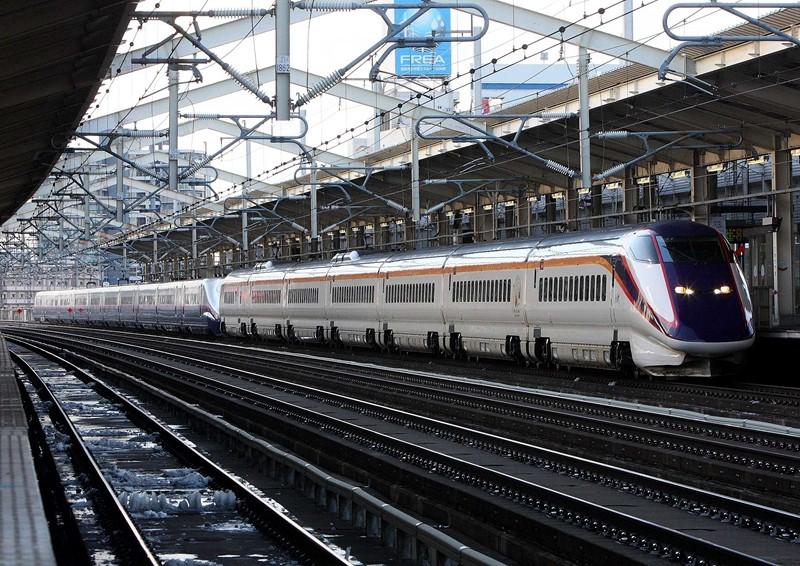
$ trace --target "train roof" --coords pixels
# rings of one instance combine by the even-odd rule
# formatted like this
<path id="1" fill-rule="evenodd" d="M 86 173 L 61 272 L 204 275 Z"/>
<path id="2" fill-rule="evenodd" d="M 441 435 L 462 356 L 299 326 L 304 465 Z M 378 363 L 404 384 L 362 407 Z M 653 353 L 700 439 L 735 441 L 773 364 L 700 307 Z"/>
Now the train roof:
<path id="1" fill-rule="evenodd" d="M 245 277 L 274 271 L 287 273 L 301 270 L 359 264 L 429 259 L 468 255 L 485 252 L 543 249 L 563 245 L 618 240 L 628 234 L 644 229 L 650 229 L 660 235 L 687 235 L 708 235 L 716 232 L 713 228 L 690 221 L 666 221 L 608 228 L 589 232 L 572 232 L 533 237 L 527 237 L 459 245 L 398 252 L 377 252 L 363 251 L 338 254 L 334 260 L 317 260 L 305 262 L 283 262 L 272 260 L 254 268 L 234 271 L 231 275 L 238 277 Z"/>

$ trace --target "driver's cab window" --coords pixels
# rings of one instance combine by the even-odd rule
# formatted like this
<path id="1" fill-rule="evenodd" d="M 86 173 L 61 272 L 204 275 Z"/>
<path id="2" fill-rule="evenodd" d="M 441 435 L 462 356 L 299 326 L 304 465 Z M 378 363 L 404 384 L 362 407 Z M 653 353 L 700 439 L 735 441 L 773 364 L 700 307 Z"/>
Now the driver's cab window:
<path id="1" fill-rule="evenodd" d="M 649 235 L 640 235 L 632 239 L 629 245 L 629 249 L 632 256 L 637 261 L 648 263 L 658 263 L 659 260 L 656 249 L 653 243 L 653 238 Z"/>

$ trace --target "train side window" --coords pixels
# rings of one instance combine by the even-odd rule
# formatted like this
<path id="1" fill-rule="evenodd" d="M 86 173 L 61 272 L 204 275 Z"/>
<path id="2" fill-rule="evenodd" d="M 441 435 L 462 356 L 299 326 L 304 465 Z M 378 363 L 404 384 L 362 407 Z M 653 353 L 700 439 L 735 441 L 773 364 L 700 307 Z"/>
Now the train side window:
<path id="1" fill-rule="evenodd" d="M 579 281 L 579 301 L 584 301 L 584 279 L 583 275 L 578 277 Z"/>
<path id="2" fill-rule="evenodd" d="M 601 285 L 602 292 L 601 290 L 602 296 L 602 301 L 606 301 L 607 299 L 607 275 L 603 275 L 602 278 L 602 287 Z"/>
<path id="3" fill-rule="evenodd" d="M 595 275 L 591 275 L 590 278 L 589 286 L 590 296 L 590 301 L 594 301 L 595 299 Z"/>
<path id="4" fill-rule="evenodd" d="M 570 276 L 569 279 L 569 301 L 572 302 L 575 300 L 575 276 Z"/>
<path id="5" fill-rule="evenodd" d="M 600 275 L 599 274 L 596 278 L 596 300 L 599 301 L 601 300 L 601 289 L 602 279 Z"/>
<path id="6" fill-rule="evenodd" d="M 542 302 L 543 290 L 543 280 L 540 280 L 539 282 L 538 297 L 539 302 Z"/>

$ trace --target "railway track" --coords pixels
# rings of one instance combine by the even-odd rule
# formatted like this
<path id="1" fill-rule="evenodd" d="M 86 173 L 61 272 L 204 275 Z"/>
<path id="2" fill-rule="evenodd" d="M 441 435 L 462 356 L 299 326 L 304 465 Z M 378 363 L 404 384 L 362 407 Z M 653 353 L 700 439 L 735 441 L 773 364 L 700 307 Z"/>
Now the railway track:
<path id="1" fill-rule="evenodd" d="M 725 385 L 703 382 L 632 379 L 614 373 L 581 369 L 547 368 L 533 367 L 517 368 L 502 362 L 491 360 L 477 369 L 484 379 L 511 385 L 544 387 L 551 390 L 581 394 L 595 394 L 604 397 L 703 412 L 710 415 L 733 416 L 741 421 L 755 419 L 789 427 L 800 427 L 800 388 L 747 382 Z M 189 347 L 190 343 L 212 344 L 258 351 L 260 355 L 298 356 L 312 358 L 322 358 L 339 363 L 386 365 L 397 361 L 397 357 L 373 354 L 362 348 L 351 355 L 348 351 L 306 347 L 304 351 L 283 348 L 274 343 L 257 343 L 226 338 L 204 339 L 159 335 L 140 330 L 134 331 L 111 330 L 86 327 L 68 327 L 70 331 L 86 333 L 126 335 Z M 430 374 L 432 364 L 440 373 L 445 372 L 450 376 L 475 377 L 476 366 L 465 361 L 411 354 L 402 356 L 404 365 Z M 36 328 L 66 329 L 63 325 L 37 325 Z"/>
<path id="2" fill-rule="evenodd" d="M 797 515 L 700 490 L 475 430 L 316 388 L 184 356 L 179 362 L 175 353 L 143 349 L 96 338 L 89 340 L 52 335 L 43 338 L 126 371 L 146 371 L 150 379 L 225 413 L 227 418 L 260 431 L 268 430 L 301 450 L 312 450 L 297 438 L 315 438 L 317 456 L 354 474 L 353 462 L 361 462 L 361 473 L 380 470 L 387 483 L 401 482 L 425 489 L 426 497 L 446 499 L 439 504 L 455 508 L 450 514 L 470 515 L 528 541 L 534 533 L 558 531 L 561 536 L 535 542 L 546 546 L 556 540 L 570 542 L 557 545 L 560 552 L 590 551 L 608 563 L 657 561 L 665 558 L 688 564 L 707 563 L 781 563 L 793 556 L 800 523 Z M 372 424 L 355 424 L 368 419 Z M 340 456 L 332 459 L 328 450 Z M 690 534 L 702 530 L 703 536 Z"/>
<path id="3" fill-rule="evenodd" d="M 221 533 L 237 551 L 264 556 L 276 561 L 312 564 L 351 564 L 344 552 L 318 539 L 287 517 L 236 477 L 211 461 L 183 438 L 98 378 L 62 360 L 58 364 L 18 345 L 10 353 L 39 396 L 50 404 L 49 415 L 57 427 L 56 435 L 65 434 L 68 438 L 68 451 L 78 470 L 89 479 L 82 490 L 93 495 L 85 504 L 95 510 L 114 543 L 115 561 L 124 564 L 158 564 L 180 557 L 222 564 L 236 561 L 217 542 Z M 109 551 L 91 548 L 93 541 L 89 539 L 87 553 L 95 558 Z M 92 539 L 91 526 L 83 529 Z"/>
<path id="4" fill-rule="evenodd" d="M 132 335 L 126 335 L 142 348 L 153 346 L 177 355 L 188 354 L 209 362 L 220 362 L 259 373 L 268 361 L 270 374 L 317 387 L 326 388 L 376 402 L 392 399 L 393 405 L 424 412 L 430 416 L 444 416 L 454 422 L 471 423 L 485 431 L 501 433 L 522 441 L 532 438 L 550 448 L 562 449 L 566 447 L 586 457 L 603 458 L 605 462 L 638 466 L 640 470 L 702 485 L 712 481 L 718 491 L 739 497 L 744 489 L 752 500 L 793 510 L 800 509 L 800 441 L 795 431 L 785 427 L 745 428 L 738 422 L 728 422 L 672 411 L 654 412 L 654 408 L 610 404 L 606 401 L 572 398 L 557 394 L 460 379 L 434 374 L 381 367 L 369 367 L 343 362 L 334 366 L 330 359 L 236 347 L 207 349 L 208 343 Z"/>

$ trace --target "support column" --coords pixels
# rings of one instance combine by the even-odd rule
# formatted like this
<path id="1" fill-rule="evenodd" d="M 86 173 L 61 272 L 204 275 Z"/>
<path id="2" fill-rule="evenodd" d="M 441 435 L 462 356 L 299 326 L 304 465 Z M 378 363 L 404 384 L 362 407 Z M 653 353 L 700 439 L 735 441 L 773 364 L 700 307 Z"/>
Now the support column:
<path id="1" fill-rule="evenodd" d="M 125 224 L 124 209 L 125 196 L 124 181 L 124 163 L 122 159 L 116 158 L 116 203 L 115 220 L 121 224 Z M 124 154 L 124 145 L 121 141 L 117 146 L 117 154 L 123 156 Z"/>
<path id="2" fill-rule="evenodd" d="M 414 244 L 413 249 L 418 249 L 420 246 L 419 237 L 420 239 L 420 195 L 419 150 L 419 139 L 416 132 L 416 127 L 418 119 L 418 111 L 415 108 L 411 124 L 411 153 L 412 163 L 411 174 L 412 208 L 412 217 L 414 240 Z"/>
<path id="3" fill-rule="evenodd" d="M 275 78 L 276 82 L 275 107 L 277 119 L 282 121 L 289 120 L 290 110 L 290 13 L 291 4 L 290 0 L 275 0 L 275 25 L 276 51 Z"/>
<path id="4" fill-rule="evenodd" d="M 773 235 L 773 271 L 778 303 L 775 310 L 777 317 L 795 315 L 794 294 L 793 259 L 793 244 L 792 227 L 794 220 L 792 216 L 792 193 L 774 195 L 774 216 L 781 218 L 780 227 Z M 792 157 L 790 151 L 786 149 L 778 149 L 771 154 L 772 168 L 772 191 L 787 190 L 791 185 L 791 163 Z M 779 317 L 775 324 L 780 323 Z"/>
<path id="5" fill-rule="evenodd" d="M 122 257 L 122 277 L 128 281 L 129 281 L 128 267 L 127 248 L 127 244 L 123 242 Z"/>
<path id="6" fill-rule="evenodd" d="M 591 188 L 591 215 L 594 217 L 591 222 L 592 228 L 603 228 L 603 219 L 599 217 L 603 214 L 602 202 L 603 194 L 603 189 L 602 185 L 596 185 Z"/>
<path id="7" fill-rule="evenodd" d="M 479 39 L 473 42 L 473 62 L 472 66 L 475 71 L 472 77 L 472 109 L 475 114 L 483 114 L 482 79 L 482 71 L 481 67 L 482 63 L 482 51 L 481 40 Z M 482 29 L 481 25 L 473 28 L 473 35 L 478 36 Z"/>
<path id="8" fill-rule="evenodd" d="M 318 216 L 318 190 L 316 161 L 312 159 L 311 166 L 311 176 L 310 223 L 311 249 L 312 253 L 316 253 L 320 251 L 319 239 L 319 235 L 318 231 L 319 227 Z"/>
<path id="9" fill-rule="evenodd" d="M 191 279 L 198 279 L 198 248 L 197 237 L 196 218 L 193 218 L 192 222 L 191 239 L 192 243 L 191 254 Z"/>
<path id="10" fill-rule="evenodd" d="M 248 267 L 250 258 L 249 255 L 249 241 L 248 218 L 247 208 L 249 207 L 249 187 L 252 177 L 251 141 L 248 138 L 245 143 L 246 155 L 246 180 L 243 184 L 243 195 L 241 217 L 241 251 L 240 255 L 242 267 Z"/>
<path id="11" fill-rule="evenodd" d="M 591 169 L 590 128 L 589 94 L 588 73 L 589 55 L 586 47 L 580 47 L 578 60 L 579 88 L 579 129 L 581 172 L 581 189 L 591 189 L 592 183 Z M 577 221 L 577 195 L 575 191 L 568 189 L 566 196 L 567 200 L 565 210 L 569 230 L 576 230 L 578 226 Z"/>
<path id="12" fill-rule="evenodd" d="M 556 217 L 556 203 L 555 199 L 551 193 L 544 195 L 545 203 L 545 218 L 547 223 L 546 230 L 547 233 L 553 233 L 555 230 L 554 224 L 550 224 L 555 221 Z"/>
<path id="13" fill-rule="evenodd" d="M 634 32 L 633 11 L 633 0 L 624 0 L 624 37 L 629 40 L 633 39 Z"/>
<path id="14" fill-rule="evenodd" d="M 169 135 L 168 188 L 172 191 L 177 191 L 178 181 L 178 74 L 178 65 L 175 63 L 168 63 L 169 121 Z"/>
<path id="15" fill-rule="evenodd" d="M 84 218 L 84 240 L 89 240 L 91 233 L 91 226 L 90 203 L 90 197 L 87 193 L 83 198 Z M 84 185 L 85 189 L 87 192 L 91 189 L 88 183 L 88 179 L 84 178 Z"/>
<path id="16" fill-rule="evenodd" d="M 373 131 L 373 151 L 376 151 L 380 150 L 381 144 L 381 133 L 383 129 L 384 120 L 381 116 L 382 111 L 378 108 L 375 109 L 375 121 Z M 383 83 L 379 81 L 375 81 L 372 85 L 372 91 L 379 95 L 383 93 Z"/>
<path id="17" fill-rule="evenodd" d="M 709 197 L 710 175 L 712 175 L 704 164 L 703 155 L 696 149 L 693 153 L 693 166 L 691 170 L 691 199 L 692 203 L 706 201 Z M 706 224 L 709 222 L 709 209 L 708 205 L 702 204 L 700 205 L 692 206 L 692 220 Z"/>
<path id="18" fill-rule="evenodd" d="M 153 255 L 152 260 L 151 279 L 154 279 L 157 273 L 158 255 L 157 233 L 153 231 Z"/>
<path id="19" fill-rule="evenodd" d="M 634 179 L 634 170 L 629 167 L 625 169 L 623 178 L 621 182 L 621 187 L 623 198 L 623 224 L 630 225 L 638 223 L 638 218 L 635 212 L 639 205 L 639 188 Z"/>

